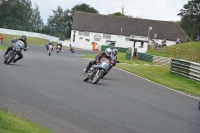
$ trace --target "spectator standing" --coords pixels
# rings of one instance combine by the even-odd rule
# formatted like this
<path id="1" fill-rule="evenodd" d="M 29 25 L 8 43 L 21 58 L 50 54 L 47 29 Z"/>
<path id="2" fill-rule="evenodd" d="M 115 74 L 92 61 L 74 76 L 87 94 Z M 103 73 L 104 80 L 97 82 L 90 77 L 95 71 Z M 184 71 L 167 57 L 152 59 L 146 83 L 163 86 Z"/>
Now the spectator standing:
<path id="1" fill-rule="evenodd" d="M 180 43 L 180 41 L 179 36 L 176 41 L 176 44 Z"/>
<path id="2" fill-rule="evenodd" d="M 0 44 L 2 44 L 3 38 L 2 34 L 1 36 L 0 34 Z"/>
<path id="3" fill-rule="evenodd" d="M 149 50 L 152 46 L 152 40 L 153 39 L 149 38 L 148 43 L 148 48 Z"/>
<path id="4" fill-rule="evenodd" d="M 163 39 L 162 44 L 162 46 L 166 46 L 166 39 Z"/>

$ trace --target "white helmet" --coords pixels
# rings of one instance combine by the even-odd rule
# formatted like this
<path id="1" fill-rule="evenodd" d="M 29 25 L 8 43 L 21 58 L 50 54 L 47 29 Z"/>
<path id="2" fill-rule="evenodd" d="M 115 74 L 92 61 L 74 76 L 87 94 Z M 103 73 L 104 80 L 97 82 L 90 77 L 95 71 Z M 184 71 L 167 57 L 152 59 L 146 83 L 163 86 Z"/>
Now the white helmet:
<path id="1" fill-rule="evenodd" d="M 108 56 L 111 56 L 112 50 L 110 48 L 106 48 L 105 50 L 105 54 Z"/>
<path id="2" fill-rule="evenodd" d="M 52 43 L 52 40 L 48 41 L 51 43 Z"/>
<path id="3" fill-rule="evenodd" d="M 118 54 L 118 50 L 117 49 L 113 49 L 113 54 L 116 55 Z"/>

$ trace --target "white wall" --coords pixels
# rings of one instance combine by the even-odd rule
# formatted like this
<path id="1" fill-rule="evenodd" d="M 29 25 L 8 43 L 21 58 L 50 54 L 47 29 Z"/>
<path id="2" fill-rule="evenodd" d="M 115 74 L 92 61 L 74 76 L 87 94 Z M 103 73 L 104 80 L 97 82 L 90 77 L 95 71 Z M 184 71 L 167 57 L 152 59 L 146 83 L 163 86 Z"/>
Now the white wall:
<path id="1" fill-rule="evenodd" d="M 75 42 L 73 42 L 74 29 L 73 31 L 72 29 L 71 36 L 71 41 L 72 45 L 83 48 L 84 49 L 88 49 L 92 50 L 92 44 L 91 46 L 92 42 L 98 43 L 97 44 L 97 48 L 100 48 L 101 45 L 107 45 L 106 41 L 108 40 L 111 41 L 116 41 L 115 46 L 116 47 L 122 47 L 124 48 L 133 47 L 133 41 L 127 41 L 125 40 L 125 36 L 113 35 L 111 35 L 111 39 L 105 38 L 103 38 L 103 33 L 100 33 L 90 32 L 90 35 L 88 36 L 81 36 L 79 35 L 79 31 L 76 31 L 75 36 Z M 98 34 L 101 36 L 101 40 L 100 41 L 96 41 L 95 42 L 94 37 L 97 33 Z M 141 44 L 140 43 L 136 43 L 136 47 L 139 47 Z M 86 41 L 85 39 L 90 39 L 90 41 Z M 79 38 L 82 37 L 82 39 Z"/>
<path id="2" fill-rule="evenodd" d="M 49 40 L 51 40 L 55 42 L 60 42 L 64 45 L 62 46 L 70 46 L 68 45 L 72 42 L 59 41 L 59 38 L 57 37 L 51 36 L 44 34 L 32 32 L 22 31 L 16 30 L 12 30 L 8 29 L 0 28 L 0 33 L 13 35 L 17 35 L 21 36 L 22 35 L 26 35 L 28 37 L 33 37 Z"/>
<path id="3" fill-rule="evenodd" d="M 117 35 L 113 35 L 112 33 L 111 38 L 112 39 L 103 38 L 103 33 L 90 32 L 90 35 L 88 36 L 81 36 L 80 37 L 79 32 L 80 31 L 76 30 L 75 35 L 75 42 L 73 42 L 74 30 L 72 30 L 71 33 L 71 44 L 76 47 L 80 47 L 79 48 L 92 50 L 92 44 L 91 46 L 92 42 L 98 43 L 97 44 L 97 46 L 98 50 L 101 46 L 102 45 L 107 45 L 106 41 L 108 40 L 111 41 L 116 41 L 115 46 L 116 47 L 122 47 L 124 48 L 133 47 L 133 41 L 127 41 L 125 40 L 125 36 Z M 146 53 L 146 52 L 148 48 L 148 44 L 146 43 L 144 43 L 143 48 L 139 48 L 141 46 L 141 44 L 140 42 L 136 42 L 135 47 L 136 48 L 138 48 L 137 50 L 137 51 L 142 53 Z M 99 41 L 95 41 L 94 37 L 97 33 L 98 34 L 101 36 L 101 40 Z M 175 44 L 175 41 L 172 41 L 166 40 L 167 42 L 167 46 L 170 46 Z M 86 41 L 85 39 L 90 39 L 90 41 Z M 157 40 L 155 39 L 155 41 L 159 41 Z M 79 38 L 81 37 L 82 39 Z"/>

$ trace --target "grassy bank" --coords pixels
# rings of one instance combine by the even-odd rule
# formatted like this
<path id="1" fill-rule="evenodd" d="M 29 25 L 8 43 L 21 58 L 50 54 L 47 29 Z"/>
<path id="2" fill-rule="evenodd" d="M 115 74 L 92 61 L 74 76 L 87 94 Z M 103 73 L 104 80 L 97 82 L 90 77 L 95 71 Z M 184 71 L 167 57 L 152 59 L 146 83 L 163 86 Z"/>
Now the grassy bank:
<path id="1" fill-rule="evenodd" d="M 200 41 L 196 41 L 198 42 L 190 42 L 179 44 L 174 45 L 169 47 L 167 47 L 156 49 L 152 48 L 147 51 L 147 54 L 151 54 L 152 55 L 168 57 L 182 59 L 195 62 L 200 63 Z"/>
<path id="2" fill-rule="evenodd" d="M 34 44 L 45 45 L 48 41 L 49 43 L 49 40 L 43 39 L 38 38 L 30 37 L 27 36 L 27 43 L 30 44 Z M 2 34 L 0 33 L 4 38 L 3 42 L 11 42 L 11 40 L 13 40 L 15 38 L 20 38 L 21 36 L 16 35 Z M 57 42 L 54 42 L 55 45 Z"/>
<path id="3" fill-rule="evenodd" d="M 42 127 L 39 126 L 33 123 L 26 120 L 20 118 L 14 115 L 2 110 L 0 110 L 0 133 L 51 133 L 51 131 Z"/>
<path id="4" fill-rule="evenodd" d="M 137 59 L 129 60 L 126 59 L 126 53 L 119 53 L 118 55 L 118 59 L 120 62 L 118 65 L 117 63 L 117 68 L 120 68 L 127 71 L 155 82 L 170 88 L 192 95 L 196 96 L 200 96 L 200 84 L 196 82 L 183 77 L 172 73 L 170 73 L 170 67 L 168 66 L 162 66 L 154 64 L 154 63 L 142 61 Z M 94 56 L 96 55 L 87 55 L 85 56 L 81 56 L 84 58 L 90 58 L 94 59 Z M 126 63 L 128 64 L 119 64 L 121 63 Z"/>
<path id="5" fill-rule="evenodd" d="M 10 46 L 12 45 L 10 45 L 0 44 L 0 50 L 4 50 L 8 48 Z"/>

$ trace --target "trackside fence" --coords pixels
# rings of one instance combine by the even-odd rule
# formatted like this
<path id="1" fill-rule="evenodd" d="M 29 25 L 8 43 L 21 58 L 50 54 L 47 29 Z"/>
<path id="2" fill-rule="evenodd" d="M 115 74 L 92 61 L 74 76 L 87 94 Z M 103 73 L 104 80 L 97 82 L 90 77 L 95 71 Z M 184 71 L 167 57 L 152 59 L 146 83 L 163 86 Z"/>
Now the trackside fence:
<path id="1" fill-rule="evenodd" d="M 188 61 L 179 59 L 172 59 L 171 64 L 170 72 L 175 73 L 188 78 L 196 81 L 200 82 L 200 64 L 193 62 Z"/>

